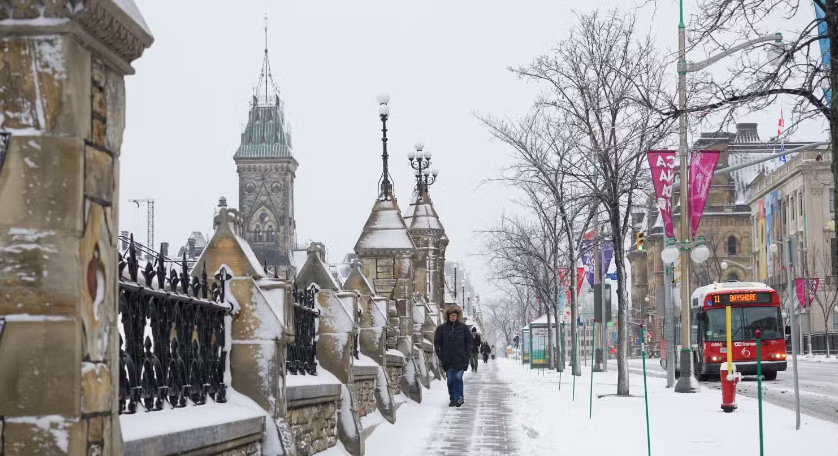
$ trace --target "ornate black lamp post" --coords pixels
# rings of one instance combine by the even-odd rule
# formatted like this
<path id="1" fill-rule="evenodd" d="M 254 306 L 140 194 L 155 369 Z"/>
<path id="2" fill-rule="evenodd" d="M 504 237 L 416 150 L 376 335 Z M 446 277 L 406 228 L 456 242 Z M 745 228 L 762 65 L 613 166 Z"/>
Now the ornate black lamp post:
<path id="1" fill-rule="evenodd" d="M 438 174 L 438 170 L 434 169 L 432 172 L 429 168 L 431 163 L 431 152 L 423 152 L 424 144 L 420 141 L 415 144 L 416 153 L 412 151 L 407 154 L 411 166 L 415 171 L 414 173 L 417 180 L 417 190 L 420 195 L 427 194 L 429 186 L 434 183 Z"/>
<path id="2" fill-rule="evenodd" d="M 382 94 L 378 96 L 379 108 L 379 113 L 382 123 L 382 145 L 383 151 L 382 155 L 383 167 L 383 172 L 379 182 L 380 192 L 379 197 L 381 201 L 386 201 L 391 200 L 393 187 L 389 173 L 388 166 L 387 139 L 387 131 L 386 124 L 389 114 L 389 94 Z"/>

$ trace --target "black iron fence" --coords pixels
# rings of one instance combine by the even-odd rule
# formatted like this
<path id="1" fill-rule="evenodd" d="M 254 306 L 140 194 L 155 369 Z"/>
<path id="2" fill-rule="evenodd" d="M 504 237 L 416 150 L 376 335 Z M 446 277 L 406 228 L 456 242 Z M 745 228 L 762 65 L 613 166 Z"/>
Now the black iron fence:
<path id="1" fill-rule="evenodd" d="M 811 345 L 813 354 L 818 355 L 827 355 L 827 338 L 828 340 L 829 355 L 838 355 L 838 332 L 831 332 L 829 333 L 814 333 L 810 335 L 804 335 L 804 343 L 802 349 L 804 352 L 808 353 L 809 344 L 808 338 L 811 337 Z"/>
<path id="2" fill-rule="evenodd" d="M 286 362 L 287 372 L 291 374 L 308 375 L 317 375 L 316 346 L 316 330 L 315 319 L 320 316 L 320 311 L 315 309 L 315 297 L 318 290 L 314 284 L 303 290 L 299 290 L 294 282 L 293 296 L 295 337 L 293 343 L 288 346 L 288 357 Z"/>
<path id="3" fill-rule="evenodd" d="M 199 278 L 190 276 L 185 255 L 178 271 L 172 266 L 167 273 L 165 256 L 156 254 L 156 265 L 149 261 L 141 271 L 136 253 L 137 249 L 132 236 L 127 250 L 119 261 L 119 311 L 124 337 L 120 336 L 120 364 L 119 413 L 134 414 L 139 403 L 147 412 L 161 410 L 167 401 L 174 408 L 185 407 L 189 401 L 196 405 L 205 404 L 208 397 L 217 403 L 226 402 L 226 387 L 224 377 L 226 359 L 224 318 L 234 307 L 224 301 L 225 281 L 232 278 L 223 267 L 215 276 L 211 286 L 208 281 L 205 266 Z M 145 279 L 143 284 L 137 283 L 140 275 Z M 127 267 L 128 279 L 122 277 Z"/>

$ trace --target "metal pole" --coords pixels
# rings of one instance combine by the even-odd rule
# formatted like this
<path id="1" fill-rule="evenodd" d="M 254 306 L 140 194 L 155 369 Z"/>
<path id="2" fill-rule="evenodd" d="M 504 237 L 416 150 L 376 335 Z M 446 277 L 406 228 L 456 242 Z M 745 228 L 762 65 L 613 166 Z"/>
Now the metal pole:
<path id="1" fill-rule="evenodd" d="M 641 350 L 644 385 L 644 394 L 645 412 L 647 436 L 647 452 L 648 456 L 651 456 L 650 431 L 650 426 L 648 408 L 648 399 L 647 380 L 645 358 L 645 341 L 644 326 L 641 322 L 640 328 L 641 338 Z"/>
<path id="2" fill-rule="evenodd" d="M 606 315 L 606 298 L 605 294 L 606 290 L 605 283 L 605 279 L 601 280 L 602 291 L 601 296 L 602 322 L 600 327 L 601 331 L 600 340 L 600 348 L 602 364 L 602 371 L 607 372 L 608 349 L 607 336 L 607 325 L 610 315 Z M 607 275 L 607 270 L 603 272 Z"/>
<path id="3" fill-rule="evenodd" d="M 797 241 L 795 237 L 787 237 L 784 251 L 787 267 L 787 309 L 791 319 L 792 357 L 795 400 L 796 422 L 796 430 L 800 429 L 800 406 L 799 395 L 798 374 L 797 357 L 799 350 L 797 337 L 796 318 L 794 307 L 793 276 L 793 264 L 792 243 Z"/>
<path id="4" fill-rule="evenodd" d="M 691 333 L 690 314 L 690 299 L 689 250 L 682 248 L 681 253 L 681 342 L 682 346 L 679 356 L 680 376 L 675 386 L 675 391 L 682 393 L 692 393 L 697 392 L 697 382 L 693 378 L 692 354 L 690 337 Z M 683 185 L 680 194 L 680 217 L 679 236 L 682 243 L 690 242 L 690 232 L 689 211 L 687 193 L 689 186 L 689 175 L 688 171 L 689 153 L 687 140 L 686 109 L 686 71 L 679 71 L 678 76 L 679 122 L 680 181 Z M 679 62 L 686 62 L 685 27 L 683 20 L 683 0 L 680 1 L 680 21 L 678 29 Z"/>
<path id="5" fill-rule="evenodd" d="M 589 398 L 589 419 L 593 418 L 592 417 L 592 406 L 593 384 L 594 361 L 595 360 L 592 359 L 591 373 L 590 387 Z M 593 328 L 594 333 L 592 335 L 592 339 L 595 339 L 596 327 L 595 325 Z M 593 354 L 592 352 L 592 357 L 593 358 Z"/>
<path id="6" fill-rule="evenodd" d="M 594 289 L 600 289 L 600 298 L 598 303 L 594 292 L 594 313 L 596 316 L 596 308 L 600 309 L 600 322 L 593 321 L 593 329 L 595 334 L 597 326 L 601 329 L 605 319 L 603 301 L 604 292 L 603 281 L 600 273 L 603 266 L 600 256 L 602 251 L 599 247 L 598 236 L 598 229 L 597 224 L 595 221 L 594 234 L 594 239 L 596 243 L 594 247 Z M 592 352 L 597 356 L 592 357 L 592 372 L 603 372 L 602 359 L 602 348 L 599 342 L 592 338 L 591 343 Z"/>
<path id="7" fill-rule="evenodd" d="M 675 358 L 676 356 L 674 319 L 672 301 L 672 291 L 673 271 L 671 265 L 665 265 L 664 274 L 665 324 L 665 336 L 667 344 L 666 351 L 667 362 L 666 366 L 667 374 L 667 388 L 673 387 L 675 383 Z"/>
<path id="8" fill-rule="evenodd" d="M 812 345 L 812 330 L 813 326 L 812 322 L 811 301 L 809 274 L 808 261 L 808 241 L 806 212 L 804 211 L 803 215 L 804 219 L 804 235 L 803 252 L 804 256 L 803 260 L 804 276 L 804 292 L 805 312 L 807 312 L 809 316 L 808 321 L 808 356 L 814 356 Z M 804 186 L 804 195 L 805 193 L 805 184 Z"/>
<path id="9" fill-rule="evenodd" d="M 758 329 L 756 332 L 757 345 L 756 349 L 757 365 L 758 396 L 758 408 L 759 430 L 760 456 L 763 456 L 763 433 L 762 410 L 762 394 L 761 381 L 762 377 L 761 362 L 761 345 L 762 343 L 760 331 Z"/>

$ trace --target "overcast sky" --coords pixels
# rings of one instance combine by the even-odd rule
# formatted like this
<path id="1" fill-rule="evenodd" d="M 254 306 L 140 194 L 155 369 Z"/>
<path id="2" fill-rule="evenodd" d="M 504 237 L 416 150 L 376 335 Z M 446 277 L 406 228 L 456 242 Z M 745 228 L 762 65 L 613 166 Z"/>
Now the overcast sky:
<path id="1" fill-rule="evenodd" d="M 259 76 L 264 48 L 264 14 L 268 12 L 270 61 L 293 132 L 293 154 L 300 164 L 296 181 L 296 211 L 298 242 L 325 241 L 331 261 L 338 261 L 353 248 L 376 197 L 381 167 L 380 123 L 375 95 L 387 91 L 391 96 L 388 130 L 391 172 L 402 211 L 408 207 L 414 182 L 405 155 L 417 140 L 423 140 L 441 174 L 430 192 L 450 240 L 447 259 L 465 262 L 482 294 L 492 294 L 479 256 L 481 241 L 473 232 L 490 224 L 509 206 L 507 190 L 480 182 L 493 176 L 507 159 L 507 149 L 493 140 L 473 116 L 475 112 L 515 117 L 527 112 L 540 87 L 517 79 L 505 67 L 529 62 L 566 36 L 573 12 L 620 5 L 625 9 L 630 2 L 598 0 L 488 1 L 301 1 L 135 0 L 155 37 L 154 45 L 134 64 L 136 75 L 127 78 L 127 123 L 122 150 L 120 226 L 145 242 L 145 211 L 127 201 L 134 198 L 156 198 L 156 243 L 168 240 L 174 249 L 182 245 L 193 230 L 211 234 L 213 211 L 220 196 L 226 196 L 230 206 L 238 206 L 238 179 L 233 159 L 247 115 L 249 97 Z M 677 3 L 663 0 L 658 10 L 644 9 L 641 22 L 659 38 L 661 49 L 671 49 L 677 45 Z M 776 135 L 777 110 L 737 120 L 759 122 L 762 138 Z M 816 127 L 810 133 L 823 136 Z"/>

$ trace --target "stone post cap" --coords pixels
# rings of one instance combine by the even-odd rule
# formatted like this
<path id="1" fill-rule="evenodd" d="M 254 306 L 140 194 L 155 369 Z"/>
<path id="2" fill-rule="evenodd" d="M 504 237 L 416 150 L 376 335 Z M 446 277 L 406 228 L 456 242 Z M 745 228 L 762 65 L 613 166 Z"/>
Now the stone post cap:
<path id="1" fill-rule="evenodd" d="M 135 70 L 129 65 L 141 56 L 146 48 L 150 47 L 154 40 L 150 30 L 134 0 L 69 0 L 65 1 L 17 0 L 8 8 L 0 8 L 0 35 L 40 35 L 58 33 L 70 33 L 75 35 L 102 55 L 115 67 L 126 74 L 133 74 Z"/>
<path id="2" fill-rule="evenodd" d="M 321 261 L 325 261 L 325 244 L 318 242 L 311 242 L 310 246 L 307 249 L 307 254 L 309 255 L 316 254 Z"/>

